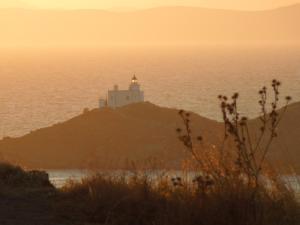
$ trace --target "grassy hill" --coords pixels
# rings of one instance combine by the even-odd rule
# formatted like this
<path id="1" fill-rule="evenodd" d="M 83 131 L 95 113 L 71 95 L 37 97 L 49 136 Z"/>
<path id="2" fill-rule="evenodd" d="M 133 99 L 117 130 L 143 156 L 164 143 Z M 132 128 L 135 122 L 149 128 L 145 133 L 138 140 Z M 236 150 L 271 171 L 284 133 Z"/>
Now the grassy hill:
<path id="1" fill-rule="evenodd" d="M 124 164 L 124 162 L 133 160 L 139 163 L 143 163 L 147 161 L 151 158 L 167 161 L 169 165 L 176 166 L 185 153 L 184 149 L 177 137 L 176 129 L 182 125 L 177 110 L 159 107 L 149 103 L 140 103 L 131 105 L 114 110 L 110 109 L 95 109 L 78 116 L 68 121 L 46 128 L 38 130 L 19 138 L 6 138 L 0 142 L 0 151 L 5 159 L 15 162 L 28 167 L 41 168 L 70 168 L 109 167 L 117 167 Z M 222 125 L 218 123 L 194 114 L 192 117 L 194 130 L 195 134 L 199 133 L 206 137 L 208 142 L 213 143 L 218 143 L 222 135 L 221 129 Z"/>
<path id="2" fill-rule="evenodd" d="M 6 138 L 0 141 L 0 151 L 4 159 L 32 168 L 88 168 L 92 167 L 105 168 L 119 168 L 125 166 L 129 162 L 133 161 L 137 163 L 144 164 L 153 159 L 163 162 L 164 166 L 179 167 L 181 160 L 187 156 L 186 150 L 178 139 L 176 128 L 183 126 L 178 114 L 178 110 L 160 107 L 147 102 L 130 105 L 113 110 L 108 108 L 91 110 L 65 122 L 34 131 L 22 137 L 16 138 Z M 300 141 L 299 137 L 300 131 L 300 102 L 290 105 L 278 129 L 278 137 L 274 142 L 269 156 L 276 165 L 292 166 L 299 171 L 300 155 L 299 151 Z M 220 146 L 224 136 L 223 124 L 202 117 L 196 114 L 191 114 L 193 136 L 203 135 L 205 143 Z M 257 119 L 251 121 L 253 132 L 259 127 Z"/>

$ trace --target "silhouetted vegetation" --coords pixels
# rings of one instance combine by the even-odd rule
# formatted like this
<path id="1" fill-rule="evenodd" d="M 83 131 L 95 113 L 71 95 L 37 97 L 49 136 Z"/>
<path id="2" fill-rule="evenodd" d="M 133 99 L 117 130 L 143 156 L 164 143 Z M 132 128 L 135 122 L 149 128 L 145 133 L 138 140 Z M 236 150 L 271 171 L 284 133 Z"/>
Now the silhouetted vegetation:
<path id="1" fill-rule="evenodd" d="M 293 195 L 285 189 L 279 192 L 270 192 L 266 189 L 259 189 L 259 193 L 254 200 L 252 194 L 253 188 L 237 180 L 231 180 L 232 183 L 226 183 L 218 185 L 199 179 L 193 182 L 181 177 L 175 177 L 171 179 L 167 176 L 154 180 L 144 174 L 139 176 L 119 176 L 115 177 L 100 175 L 96 175 L 85 179 L 79 183 L 70 183 L 64 187 L 60 199 L 57 203 L 58 208 L 57 211 L 65 218 L 72 221 L 87 222 L 98 224 L 115 224 L 130 225 L 157 224 L 176 225 L 209 224 L 223 225 L 266 224 L 270 225 L 277 224 L 298 224 L 299 221 L 297 217 L 298 207 Z M 257 208 L 255 217 L 250 204 L 255 204 Z"/>
<path id="2" fill-rule="evenodd" d="M 182 110 L 179 113 L 183 121 L 184 129 L 178 129 L 179 138 L 184 144 L 196 163 L 194 168 L 201 173 L 194 181 L 198 184 L 203 196 L 218 194 L 220 199 L 226 198 L 228 202 L 222 206 L 230 208 L 238 204 L 241 210 L 238 218 L 241 219 L 238 224 L 292 224 L 292 221 L 284 221 L 285 218 L 294 218 L 288 216 L 292 209 L 284 207 L 293 202 L 297 206 L 294 192 L 272 168 L 272 166 L 266 161 L 268 153 L 272 150 L 271 145 L 273 141 L 277 136 L 277 128 L 291 100 L 288 95 L 285 99 L 285 104 L 280 113 L 278 111 L 280 96 L 279 88 L 281 84 L 278 80 L 273 80 L 271 85 L 273 93 L 273 98 L 270 102 L 270 109 L 268 112 L 268 98 L 267 87 L 263 87 L 259 92 L 259 104 L 261 109 L 260 116 L 260 126 L 255 128 L 259 131 L 254 131 L 250 129 L 248 118 L 241 115 L 238 109 L 238 103 L 239 93 L 234 93 L 231 98 L 222 95 L 218 96 L 223 117 L 225 134 L 223 146 L 219 149 L 203 145 L 203 137 L 199 136 L 195 139 L 192 135 L 190 114 Z M 265 217 L 268 213 L 277 219 L 272 223 Z M 196 146 L 195 140 L 201 143 Z M 282 210 L 276 212 L 276 208 Z M 259 136 L 254 136 L 257 132 Z M 230 145 L 226 145 L 229 141 Z"/>
<path id="3" fill-rule="evenodd" d="M 15 166 L 5 162 L 1 162 L 3 163 L 0 163 L 0 188 L 7 187 L 11 189 L 14 188 L 43 188 L 47 187 L 54 188 L 52 184 L 50 183 L 48 175 L 46 172 L 38 171 L 27 171 L 23 170 L 20 166 Z"/>

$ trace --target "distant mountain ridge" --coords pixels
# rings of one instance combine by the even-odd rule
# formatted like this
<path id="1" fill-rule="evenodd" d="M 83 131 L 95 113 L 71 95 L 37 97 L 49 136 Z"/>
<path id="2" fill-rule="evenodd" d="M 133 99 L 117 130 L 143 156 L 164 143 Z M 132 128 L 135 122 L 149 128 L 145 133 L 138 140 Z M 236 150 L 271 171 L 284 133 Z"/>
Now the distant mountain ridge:
<path id="1" fill-rule="evenodd" d="M 262 11 L 245 11 L 199 8 L 197 7 L 164 7 L 126 12 L 111 12 L 103 10 L 38 10 L 16 9 L 0 9 L 0 20 L 1 32 L 0 41 L 1 45 L 6 46 L 95 46 L 121 44 L 190 44 L 213 43 L 279 43 L 300 44 L 300 31 L 298 28 L 300 24 L 300 4 L 296 4 L 291 6 Z"/>

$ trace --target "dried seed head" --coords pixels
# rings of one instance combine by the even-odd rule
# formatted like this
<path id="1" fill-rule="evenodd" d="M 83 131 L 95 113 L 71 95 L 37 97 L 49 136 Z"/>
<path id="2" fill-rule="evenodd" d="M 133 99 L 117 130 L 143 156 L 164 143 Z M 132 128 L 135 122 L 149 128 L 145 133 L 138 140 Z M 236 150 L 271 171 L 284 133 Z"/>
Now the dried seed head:
<path id="1" fill-rule="evenodd" d="M 202 136 L 198 136 L 197 139 L 198 141 L 202 141 L 203 140 Z"/>
<path id="2" fill-rule="evenodd" d="M 289 101 L 293 100 L 292 99 L 291 96 L 286 96 L 286 100 Z"/>
<path id="3" fill-rule="evenodd" d="M 181 133 L 182 131 L 182 129 L 181 128 L 177 128 L 176 131 L 177 133 Z"/>

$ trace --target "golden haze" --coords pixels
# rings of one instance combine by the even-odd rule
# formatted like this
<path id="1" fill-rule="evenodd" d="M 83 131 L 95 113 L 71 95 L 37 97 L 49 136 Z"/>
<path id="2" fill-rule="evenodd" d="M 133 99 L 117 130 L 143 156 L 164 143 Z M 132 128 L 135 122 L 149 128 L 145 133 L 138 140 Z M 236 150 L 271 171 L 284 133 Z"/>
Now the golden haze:
<path id="1" fill-rule="evenodd" d="M 89 47 L 115 45 L 194 45 L 213 43 L 232 44 L 299 44 L 300 38 L 299 22 L 300 18 L 300 4 L 274 10 L 258 11 L 249 12 L 243 11 L 220 10 L 191 7 L 163 7 L 133 12 L 109 12 L 101 10 L 39 10 L 5 9 L 0 10 L 0 24 L 1 28 L 0 47 L 47 46 L 66 47 Z"/>
<path id="2" fill-rule="evenodd" d="M 9 7 L 25 7 L 48 8 L 53 8 L 76 9 L 98 8 L 105 9 L 118 9 L 125 8 L 129 9 L 142 8 L 165 6 L 183 5 L 188 6 L 206 7 L 213 8 L 233 9 L 254 10 L 269 9 L 288 5 L 292 4 L 299 3 L 299 0 L 254 0 L 250 1 L 246 0 L 184 0 L 163 0 L 165 1 L 157 0 L 133 0 L 129 1 L 119 0 L 0 0 L 0 6 Z"/>

